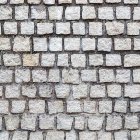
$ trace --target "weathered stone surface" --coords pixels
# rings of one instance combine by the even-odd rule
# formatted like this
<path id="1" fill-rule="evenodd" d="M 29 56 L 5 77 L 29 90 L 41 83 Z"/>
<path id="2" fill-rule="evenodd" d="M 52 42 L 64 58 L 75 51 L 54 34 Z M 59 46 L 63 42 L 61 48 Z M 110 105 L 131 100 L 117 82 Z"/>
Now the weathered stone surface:
<path id="1" fill-rule="evenodd" d="M 105 23 L 106 27 L 107 34 L 110 35 L 117 35 L 125 33 L 124 32 L 124 23 L 115 21 L 111 22 L 107 22 Z"/>
<path id="2" fill-rule="evenodd" d="M 23 66 L 38 66 L 39 64 L 39 54 L 24 54 L 23 57 Z"/>
<path id="3" fill-rule="evenodd" d="M 14 38 L 14 40 L 13 51 L 18 52 L 23 52 L 26 51 L 24 52 L 28 51 L 26 52 L 30 51 L 30 38 L 26 37 L 18 36 Z"/>
<path id="4" fill-rule="evenodd" d="M 0 140 L 140 140 L 140 53 L 140 4 L 139 0 L 0 0 Z"/>

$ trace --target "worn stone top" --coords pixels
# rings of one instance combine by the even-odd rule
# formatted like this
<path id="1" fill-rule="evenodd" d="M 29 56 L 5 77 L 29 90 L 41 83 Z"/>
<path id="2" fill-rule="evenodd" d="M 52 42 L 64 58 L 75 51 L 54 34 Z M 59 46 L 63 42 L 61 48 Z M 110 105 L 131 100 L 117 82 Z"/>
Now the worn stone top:
<path id="1" fill-rule="evenodd" d="M 140 0 L 0 0 L 0 140 L 140 140 Z"/>

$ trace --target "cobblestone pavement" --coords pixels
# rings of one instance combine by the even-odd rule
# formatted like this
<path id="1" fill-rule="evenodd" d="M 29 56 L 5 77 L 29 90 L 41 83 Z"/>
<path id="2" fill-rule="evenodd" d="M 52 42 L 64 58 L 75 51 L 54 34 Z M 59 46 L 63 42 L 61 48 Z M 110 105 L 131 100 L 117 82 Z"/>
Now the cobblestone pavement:
<path id="1" fill-rule="evenodd" d="M 140 1 L 136 0 L 0 0 L 0 93 L 0 140 L 140 140 Z"/>

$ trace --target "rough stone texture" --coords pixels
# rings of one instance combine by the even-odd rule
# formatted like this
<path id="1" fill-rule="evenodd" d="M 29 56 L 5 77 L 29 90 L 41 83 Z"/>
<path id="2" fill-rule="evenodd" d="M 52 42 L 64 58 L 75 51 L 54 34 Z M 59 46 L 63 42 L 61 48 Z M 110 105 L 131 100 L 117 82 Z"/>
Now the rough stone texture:
<path id="1" fill-rule="evenodd" d="M 115 35 L 119 35 L 124 33 L 124 23 L 123 23 L 119 21 L 110 21 L 112 22 L 107 22 L 105 23 L 106 29 L 107 34 L 111 36 Z"/>
<path id="2" fill-rule="evenodd" d="M 23 52 L 21 51 L 25 52 L 28 51 L 26 52 L 30 51 L 30 39 L 31 38 L 27 37 L 18 36 L 14 38 L 13 51 L 18 52 Z"/>
<path id="3" fill-rule="evenodd" d="M 0 0 L 0 93 L 0 140 L 140 140 L 140 47 L 140 0 Z"/>
<path id="4" fill-rule="evenodd" d="M 91 117 L 89 117 L 88 122 L 89 131 L 90 130 L 101 130 L 103 126 L 104 117 L 103 116 L 99 116 L 95 115 Z"/>
<path id="5" fill-rule="evenodd" d="M 29 6 L 16 6 L 15 9 L 15 19 L 18 20 L 23 20 L 28 19 Z"/>
<path id="6" fill-rule="evenodd" d="M 34 51 L 38 52 L 45 51 L 43 52 L 47 51 L 48 47 L 46 38 L 33 38 L 33 47 Z"/>

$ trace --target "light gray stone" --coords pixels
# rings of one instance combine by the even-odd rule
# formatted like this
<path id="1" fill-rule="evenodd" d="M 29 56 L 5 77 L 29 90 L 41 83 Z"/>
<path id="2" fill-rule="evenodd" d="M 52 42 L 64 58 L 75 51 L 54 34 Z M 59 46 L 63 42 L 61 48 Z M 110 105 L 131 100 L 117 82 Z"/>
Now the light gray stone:
<path id="1" fill-rule="evenodd" d="M 129 38 L 115 38 L 114 40 L 115 46 L 115 50 L 131 50 L 131 39 Z"/>
<path id="2" fill-rule="evenodd" d="M 96 46 L 95 42 L 95 38 L 82 38 L 82 50 L 85 51 L 94 51 Z"/>
<path id="3" fill-rule="evenodd" d="M 19 98 L 20 96 L 20 85 L 16 84 L 10 84 L 12 85 L 7 85 L 5 89 L 5 97 L 8 98 Z"/>
<path id="4" fill-rule="evenodd" d="M 31 6 L 31 18 L 34 19 L 46 19 L 46 7 L 44 6 Z"/>
<path id="5" fill-rule="evenodd" d="M 64 49 L 67 51 L 79 51 L 80 49 L 80 38 L 65 38 L 64 41 Z"/>
<path id="6" fill-rule="evenodd" d="M 0 132 L 0 139 L 3 140 L 9 140 L 9 134 L 6 130 L 5 132 Z"/>
<path id="7" fill-rule="evenodd" d="M 72 54 L 71 57 L 71 62 L 73 67 L 85 67 L 86 65 L 86 56 L 83 54 Z M 76 61 L 75 62 L 75 60 L 76 60 Z"/>
<path id="8" fill-rule="evenodd" d="M 82 9 L 82 19 L 95 19 L 96 17 L 95 7 L 91 6 L 83 6 Z M 82 1 L 83 0 L 81 0 L 81 1 Z"/>
<path id="9" fill-rule="evenodd" d="M 22 116 L 21 123 L 21 129 L 25 130 L 29 130 L 34 131 L 36 130 L 36 121 L 37 117 L 36 114 L 25 114 Z"/>
<path id="10" fill-rule="evenodd" d="M 22 22 L 21 25 L 21 34 L 30 35 L 34 34 L 34 22 Z"/>
<path id="11" fill-rule="evenodd" d="M 52 101 L 48 102 L 48 108 L 49 114 L 54 114 L 63 112 L 64 108 L 63 105 L 63 101 L 55 100 L 56 101 Z"/>
<path id="12" fill-rule="evenodd" d="M 48 131 L 47 135 L 46 136 L 46 140 L 64 140 L 64 132 L 62 131 L 51 130 L 53 131 Z"/>
<path id="13" fill-rule="evenodd" d="M 6 130 L 17 130 L 19 128 L 19 124 L 20 120 L 19 121 L 19 116 L 15 115 L 8 115 L 4 117 L 5 119 Z"/>
<path id="14" fill-rule="evenodd" d="M 109 97 L 114 98 L 121 97 L 122 93 L 121 89 L 121 85 L 113 84 L 109 85 L 107 85 L 107 92 Z"/>
<path id="15" fill-rule="evenodd" d="M 44 67 L 53 67 L 55 62 L 55 54 L 42 54 L 41 59 L 41 65 Z"/>
<path id="16" fill-rule="evenodd" d="M 119 132 L 115 132 L 115 140 L 121 140 L 119 139 L 128 140 L 128 135 L 127 131 L 117 131 Z"/>
<path id="17" fill-rule="evenodd" d="M 100 69 L 99 72 L 99 78 L 101 83 L 108 82 L 114 82 L 115 81 L 115 77 L 114 72 L 112 69 Z"/>
<path id="18" fill-rule="evenodd" d="M 13 100 L 12 103 L 11 107 L 12 105 L 11 110 L 11 112 L 14 113 L 23 113 L 25 109 L 26 103 L 26 101 L 24 100 Z"/>
<path id="19" fill-rule="evenodd" d="M 35 98 L 36 96 L 36 94 L 37 90 L 35 85 L 31 84 L 32 85 L 23 85 L 22 88 L 22 95 L 27 97 L 30 98 Z"/>
<path id="20" fill-rule="evenodd" d="M 99 7 L 98 10 L 98 17 L 99 19 L 112 20 L 114 19 L 113 10 L 113 8 L 111 7 Z"/>
<path id="21" fill-rule="evenodd" d="M 41 84 L 43 85 L 39 85 L 39 93 L 38 93 L 40 97 L 45 98 L 50 98 L 52 95 L 53 90 L 52 86 L 48 84 L 47 85 L 45 84 Z"/>
<path id="22" fill-rule="evenodd" d="M 38 114 L 39 113 L 45 113 L 45 101 L 43 100 L 29 100 L 29 112 L 32 113 Z"/>
<path id="23" fill-rule="evenodd" d="M 89 35 L 101 36 L 103 34 L 102 27 L 102 22 L 89 22 Z"/>
<path id="24" fill-rule="evenodd" d="M 72 131 L 66 133 L 66 140 L 76 140 L 77 139 L 76 132 L 72 130 Z"/>
<path id="25" fill-rule="evenodd" d="M 33 82 L 46 82 L 47 80 L 47 74 L 46 70 L 32 70 L 32 76 Z"/>
<path id="26" fill-rule="evenodd" d="M 48 82 L 53 82 L 51 83 L 55 82 L 53 83 L 59 82 L 60 78 L 60 73 L 58 69 L 50 69 L 48 75 Z"/>
<path id="27" fill-rule="evenodd" d="M 55 87 L 56 97 L 59 98 L 63 98 L 61 99 L 66 98 L 68 97 L 70 93 L 70 89 L 69 85 L 63 84 L 61 85 L 56 85 Z"/>
<path id="28" fill-rule="evenodd" d="M 120 100 L 116 100 L 115 102 L 114 111 L 122 113 L 126 113 L 127 111 L 127 101 Z"/>
<path id="29" fill-rule="evenodd" d="M 1 68 L 0 73 L 0 83 L 8 83 L 12 82 L 13 75 L 13 71 L 11 70 L 2 70 Z"/>
<path id="30" fill-rule="evenodd" d="M 125 85 L 125 89 L 124 94 L 125 97 L 136 98 L 140 97 L 140 85 L 136 84 L 132 84 L 134 85 Z"/>
<path id="31" fill-rule="evenodd" d="M 28 136 L 28 132 L 26 131 L 15 131 L 13 135 L 13 136 L 12 140 L 27 140 Z"/>
<path id="32" fill-rule="evenodd" d="M 77 85 L 73 85 L 72 90 L 73 88 L 73 98 L 76 99 L 86 98 L 88 93 L 88 86 L 85 84 L 81 84 Z"/>
<path id="33" fill-rule="evenodd" d="M 0 50 L 10 50 L 11 48 L 10 42 L 10 38 L 7 38 L 3 37 L 5 38 L 0 37 Z"/>
<path id="34" fill-rule="evenodd" d="M 15 72 L 15 79 L 16 83 L 29 82 L 31 77 L 30 74 L 30 70 L 28 69 L 16 69 Z"/>
<path id="35" fill-rule="evenodd" d="M 13 51 L 18 52 L 25 52 L 28 51 L 26 52 L 30 51 L 30 38 L 26 37 L 18 36 L 14 38 L 14 40 Z"/>
<path id="36" fill-rule="evenodd" d="M 73 34 L 76 35 L 84 35 L 85 33 L 85 23 L 81 22 L 75 22 L 75 24 L 74 22 L 72 27 L 73 29 Z"/>
<path id="37" fill-rule="evenodd" d="M 84 112 L 88 113 L 92 113 L 90 114 L 95 113 L 96 113 L 97 109 L 97 106 L 96 101 L 84 101 Z"/>
<path id="38" fill-rule="evenodd" d="M 33 47 L 34 51 L 39 51 L 37 52 L 43 51 L 47 51 L 48 50 L 47 39 L 45 38 L 33 38 L 33 45 L 34 43 Z"/>
<path id="39" fill-rule="evenodd" d="M 0 20 L 5 20 L 12 19 L 12 8 L 11 7 L 7 5 L 8 6 L 4 5 L 1 5 L 0 8 Z"/>
<path id="40" fill-rule="evenodd" d="M 70 70 L 64 69 L 62 72 L 62 82 L 64 83 L 68 83 L 79 84 L 79 71 L 75 69 L 68 69 Z"/>
<path id="41" fill-rule="evenodd" d="M 37 23 L 37 34 L 42 35 L 46 34 L 50 34 L 53 33 L 53 23 L 51 23 L 47 22 L 49 23 L 43 22 L 44 23 L 40 22 L 42 23 Z"/>
<path id="42" fill-rule="evenodd" d="M 43 133 L 38 131 L 36 132 L 31 132 L 30 135 L 29 140 L 43 140 Z"/>
<path id="43" fill-rule="evenodd" d="M 89 132 L 91 131 L 83 132 L 85 131 L 79 133 L 79 140 L 96 140 L 97 136 L 96 137 L 96 132 Z"/>
<path id="44" fill-rule="evenodd" d="M 103 85 L 92 85 L 90 89 L 90 97 L 93 98 L 101 98 L 105 97 L 106 93 L 105 92 L 105 86 Z"/>
<path id="45" fill-rule="evenodd" d="M 82 107 L 80 101 L 76 100 L 74 101 L 67 101 L 67 112 L 70 113 L 78 113 L 82 112 Z"/>
<path id="46" fill-rule="evenodd" d="M 63 11 L 63 7 L 61 6 L 51 6 L 48 8 L 49 14 L 49 19 L 52 20 L 61 20 L 62 18 Z"/>
<path id="47" fill-rule="evenodd" d="M 138 124 L 138 117 L 136 115 L 132 115 L 130 116 L 125 116 L 125 128 L 128 129 L 138 129 L 139 125 Z"/>
<path id="48" fill-rule="evenodd" d="M 18 20 L 23 20 L 28 19 L 29 7 L 27 6 L 16 6 L 15 9 L 15 19 Z"/>
<path id="49" fill-rule="evenodd" d="M 4 33 L 7 34 L 17 34 L 17 22 L 5 22 L 4 25 Z"/>
<path id="50" fill-rule="evenodd" d="M 108 101 L 102 100 L 103 101 L 99 101 L 99 113 L 112 113 L 112 101 Z"/>
<path id="51" fill-rule="evenodd" d="M 69 65 L 69 61 L 68 63 L 69 59 L 68 54 L 58 54 L 57 66 L 64 67 L 68 67 Z"/>
<path id="52" fill-rule="evenodd" d="M 112 47 L 112 42 L 111 38 L 99 38 L 98 40 L 98 44 L 97 45 L 98 51 L 103 51 L 110 52 Z"/>
<path id="53" fill-rule="evenodd" d="M 88 122 L 88 126 L 89 130 L 101 130 L 103 126 L 104 116 L 99 116 L 93 115 L 95 116 L 89 117 Z"/>
<path id="54" fill-rule="evenodd" d="M 64 114 L 61 114 L 57 116 L 57 129 L 60 130 L 71 130 L 73 121 L 73 118 L 69 116 Z"/>
<path id="55" fill-rule="evenodd" d="M 119 6 L 117 7 L 116 8 L 116 15 L 117 19 L 130 19 L 131 17 L 131 13 L 130 9 L 131 11 L 130 7 L 126 6 Z"/>
<path id="56" fill-rule="evenodd" d="M 106 29 L 108 35 L 113 35 L 111 36 L 115 35 L 119 35 L 124 33 L 124 23 L 116 21 L 111 21 L 113 22 L 107 22 L 105 23 Z"/>
<path id="57" fill-rule="evenodd" d="M 96 82 L 97 79 L 96 74 L 96 70 L 85 70 L 87 69 L 81 71 L 81 77 L 82 81 L 87 82 Z"/>
<path id="58" fill-rule="evenodd" d="M 74 128 L 77 130 L 84 130 L 85 126 L 85 118 L 82 116 L 77 116 L 76 118 L 75 116 L 75 121 L 74 126 L 75 124 Z"/>
<path id="59" fill-rule="evenodd" d="M 54 129 L 55 125 L 54 127 L 55 124 L 54 119 L 56 119 L 52 116 L 46 115 L 47 114 L 43 114 L 39 116 L 39 128 L 45 130 L 43 129 L 47 130 L 50 129 Z"/>
<path id="60" fill-rule="evenodd" d="M 49 47 L 50 51 L 54 52 L 57 51 L 62 51 L 62 38 L 50 38 L 50 42 Z"/>
<path id="61" fill-rule="evenodd" d="M 121 116 L 117 115 L 110 115 L 108 116 L 106 122 L 107 120 L 106 124 L 107 122 L 106 126 L 106 129 L 107 131 L 118 130 L 122 128 L 122 120 Z"/>
<path id="62" fill-rule="evenodd" d="M 17 66 L 21 65 L 21 58 L 19 54 L 5 54 L 3 55 L 4 65 L 7 66 Z"/>
<path id="63" fill-rule="evenodd" d="M 74 7 L 67 7 L 65 11 L 65 16 L 66 20 L 79 20 L 80 18 L 80 7 L 76 6 Z"/>
<path id="64" fill-rule="evenodd" d="M 112 134 L 109 132 L 100 131 L 98 134 L 98 140 L 112 140 Z"/>
<path id="65" fill-rule="evenodd" d="M 70 34 L 71 30 L 70 32 L 70 23 L 68 22 L 62 23 L 64 22 L 58 22 L 60 23 L 56 23 L 56 34 Z"/>

